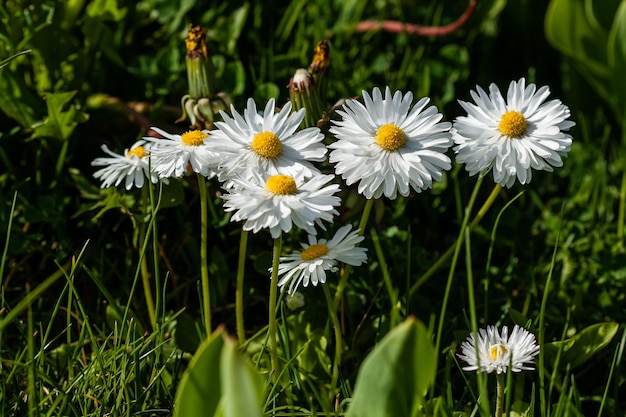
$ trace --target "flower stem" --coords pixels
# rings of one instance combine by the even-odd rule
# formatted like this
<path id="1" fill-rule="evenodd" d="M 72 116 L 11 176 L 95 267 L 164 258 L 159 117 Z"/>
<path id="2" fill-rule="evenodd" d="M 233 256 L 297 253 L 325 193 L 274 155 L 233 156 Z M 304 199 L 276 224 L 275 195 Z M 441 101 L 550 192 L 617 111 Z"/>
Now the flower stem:
<path id="1" fill-rule="evenodd" d="M 619 206 L 617 228 L 617 237 L 621 245 L 623 239 L 624 231 L 624 222 L 626 206 L 626 169 L 624 169 L 622 178 L 620 191 L 619 198 Z"/>
<path id="2" fill-rule="evenodd" d="M 269 302 L 269 336 L 271 360 L 274 381 L 277 381 L 279 373 L 279 364 L 277 348 L 277 330 L 276 311 L 278 287 L 278 269 L 282 243 L 282 233 L 274 241 L 272 268 Z"/>
<path id="3" fill-rule="evenodd" d="M 201 273 L 202 309 L 204 320 L 205 333 L 207 337 L 211 334 L 211 307 L 210 292 L 208 270 L 208 261 L 207 257 L 208 245 L 208 225 L 207 206 L 208 204 L 206 182 L 204 176 L 198 173 L 198 181 L 201 209 L 201 247 L 200 251 Z"/>
<path id="4" fill-rule="evenodd" d="M 503 413 L 504 397 L 504 385 L 505 387 L 504 378 L 504 374 L 496 374 L 496 404 L 495 417 L 502 417 Z"/>
<path id="5" fill-rule="evenodd" d="M 327 301 L 330 316 L 333 325 L 335 338 L 335 353 L 331 379 L 331 402 L 334 397 L 336 392 L 339 373 L 339 367 L 341 362 L 343 347 L 343 340 L 340 323 L 337 315 L 337 311 L 333 308 L 333 301 L 328 288 L 326 285 L 321 285 L 323 289 L 325 297 Z"/>
<path id="6" fill-rule="evenodd" d="M 435 352 L 439 353 L 441 338 L 443 329 L 443 325 L 453 279 L 460 249 L 464 238 L 467 225 L 478 191 L 482 182 L 483 177 L 479 177 L 476 183 L 465 211 L 465 213 L 458 236 L 453 247 L 453 255 L 443 299 L 436 338 L 435 348 Z"/>
<path id="7" fill-rule="evenodd" d="M 333 305 L 335 313 L 338 309 L 341 298 L 349 277 L 351 270 L 351 268 L 348 264 L 343 271 L 340 278 L 335 295 Z M 368 199 L 365 204 L 359 225 L 359 230 L 358 235 L 363 236 L 375 199 Z"/>
<path id="8" fill-rule="evenodd" d="M 236 324 L 238 340 L 240 345 L 245 342 L 245 334 L 243 308 L 243 288 L 244 282 L 245 264 L 247 245 L 248 232 L 242 229 L 240 239 L 238 266 L 236 282 Z"/>
<path id="9" fill-rule="evenodd" d="M 153 330 L 156 330 L 156 319 L 154 301 L 151 288 L 149 268 L 148 267 L 148 260 L 146 256 L 145 243 L 148 238 L 148 223 L 143 221 L 140 225 L 138 246 L 140 258 L 140 269 L 145 300 L 151 325 Z M 152 185 L 148 182 L 142 189 L 142 204 L 144 212 L 147 212 L 147 208 L 150 203 L 150 199 L 148 193 L 148 189 Z"/>
<path id="10" fill-rule="evenodd" d="M 454 253 L 457 245 L 455 241 L 442 256 L 417 280 L 409 290 L 409 295 L 414 295 L 417 290 L 440 268 L 443 266 Z M 469 230 L 472 231 L 482 219 L 489 209 L 495 200 L 501 189 L 501 185 L 495 184 L 494 188 L 489 196 L 472 221 L 469 225 Z M 482 180 L 482 176 L 477 183 L 478 184 Z"/>
<path id="11" fill-rule="evenodd" d="M 387 265 L 378 236 L 374 228 L 371 231 L 372 240 L 377 256 L 380 265 L 381 271 L 391 304 L 390 321 L 390 328 L 393 328 L 398 323 L 400 318 L 398 305 L 397 294 L 393 286 Z"/>

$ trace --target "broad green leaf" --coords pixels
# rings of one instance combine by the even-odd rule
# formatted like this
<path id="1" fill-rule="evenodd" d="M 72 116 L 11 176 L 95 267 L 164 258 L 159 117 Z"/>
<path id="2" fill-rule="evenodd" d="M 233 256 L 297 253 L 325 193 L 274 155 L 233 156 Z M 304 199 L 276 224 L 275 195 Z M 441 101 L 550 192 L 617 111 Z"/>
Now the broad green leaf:
<path id="1" fill-rule="evenodd" d="M 261 405 L 264 397 L 264 385 L 263 378 L 251 366 L 238 350 L 236 343 L 227 337 L 222 330 L 218 330 L 202 343 L 190 362 L 187 370 L 183 376 L 175 397 L 174 417 L 262 417 Z"/>
<path id="2" fill-rule="evenodd" d="M 34 137 L 45 137 L 56 138 L 60 140 L 67 140 L 77 125 L 87 120 L 87 115 L 79 110 L 71 101 L 76 93 L 76 91 L 67 92 L 49 93 L 45 95 L 48 114 L 47 118 L 41 123 L 35 127 Z M 65 106 L 69 109 L 64 110 Z"/>
<path id="3" fill-rule="evenodd" d="M 192 358 L 176 392 L 174 410 L 174 417 L 208 417 L 215 416 L 222 396 L 220 368 L 220 357 L 224 342 L 221 331 L 217 331 L 202 343 Z"/>
<path id="4" fill-rule="evenodd" d="M 574 64 L 587 80 L 604 99 L 611 103 L 610 73 L 607 63 L 607 52 L 608 30 L 600 27 L 592 12 L 592 8 L 586 8 L 584 0 L 552 0 L 547 9 L 545 21 L 545 30 L 548 41 L 560 52 L 574 60 Z"/>
<path id="5" fill-rule="evenodd" d="M 43 103 L 40 97 L 34 93 L 32 89 L 26 84 L 23 78 L 12 72 L 9 67 L 0 71 L 0 110 L 4 112 L 9 117 L 14 119 L 22 126 L 28 129 L 42 116 L 44 109 Z"/>
<path id="6" fill-rule="evenodd" d="M 615 15 L 608 42 L 608 63 L 611 70 L 614 88 L 613 92 L 615 97 L 617 108 L 617 112 L 622 118 L 626 116 L 626 0 L 623 0 Z"/>
<path id="7" fill-rule="evenodd" d="M 251 417 L 262 417 L 262 412 L 261 405 L 264 398 L 264 381 L 260 374 L 253 369 L 250 364 L 239 352 L 235 342 L 231 339 L 226 339 L 222 350 L 221 359 L 221 386 L 223 394 L 222 399 L 223 417 L 238 417 L 242 416 Z"/>
<path id="8" fill-rule="evenodd" d="M 403 323 L 392 330 L 374 349 L 364 361 L 357 377 L 353 399 L 347 413 L 348 417 L 414 416 L 419 409 L 424 403 L 427 392 L 434 380 L 436 372 L 435 365 L 435 352 L 429 333 L 423 324 L 413 318 L 409 318 Z"/>
<path id="9" fill-rule="evenodd" d="M 607 322 L 592 325 L 584 329 L 571 338 L 561 341 L 549 343 L 544 345 L 543 353 L 553 367 L 558 353 L 561 349 L 561 355 L 559 359 L 559 366 L 562 367 L 569 365 L 573 368 L 581 365 L 585 362 L 600 350 L 610 343 L 619 328 L 618 324 L 614 322 Z"/>

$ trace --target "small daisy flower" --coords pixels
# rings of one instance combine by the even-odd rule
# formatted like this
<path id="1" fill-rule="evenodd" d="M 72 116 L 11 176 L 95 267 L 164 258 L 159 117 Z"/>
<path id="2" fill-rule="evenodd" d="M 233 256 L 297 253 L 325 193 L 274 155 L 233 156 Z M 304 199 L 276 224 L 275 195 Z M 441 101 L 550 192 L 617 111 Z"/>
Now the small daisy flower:
<path id="1" fill-rule="evenodd" d="M 346 225 L 337 230 L 332 239 L 328 241 L 324 239 L 317 240 L 316 236 L 308 235 L 308 244 L 302 244 L 303 250 L 294 252 L 286 257 L 281 257 L 277 275 L 281 277 L 278 284 L 282 289 L 289 283 L 288 294 L 294 294 L 301 283 L 306 288 L 310 283 L 315 286 L 319 283 L 326 283 L 326 271 L 334 272 L 338 270 L 337 263 L 340 262 L 354 266 L 358 266 L 367 261 L 366 249 L 355 246 L 365 238 L 358 235 L 358 230 L 351 230 L 351 225 Z"/>
<path id="2" fill-rule="evenodd" d="M 364 105 L 355 99 L 345 101 L 342 110 L 336 110 L 343 120 L 332 121 L 333 125 L 329 131 L 339 139 L 328 147 L 334 150 L 330 153 L 330 163 L 336 163 L 335 172 L 346 180 L 347 186 L 359 181 L 358 192 L 369 199 L 384 196 L 394 200 L 398 193 L 403 196 L 408 196 L 411 188 L 418 192 L 432 187 L 433 180 L 441 181 L 443 171 L 451 168 L 451 160 L 444 154 L 452 144 L 449 131 L 451 124 L 447 122 L 441 122 L 442 116 L 435 106 L 426 107 L 430 98 L 421 98 L 410 111 L 413 96 L 410 91 L 404 95 L 398 90 L 393 95 L 387 86 L 384 99 L 379 88 L 374 88 L 371 98 L 367 91 L 362 92 Z"/>
<path id="3" fill-rule="evenodd" d="M 292 105 L 288 101 L 279 112 L 275 113 L 275 99 L 269 99 L 262 115 L 258 114 L 255 102 L 250 97 L 242 117 L 231 105 L 232 118 L 224 112 L 220 112 L 224 122 L 215 122 L 216 130 L 212 131 L 212 140 L 209 145 L 216 156 L 215 163 L 218 167 L 220 180 L 224 181 L 236 176 L 249 179 L 254 173 L 266 173 L 270 175 L 284 174 L 294 177 L 302 173 L 309 178 L 320 173 L 311 163 L 324 161 L 327 150 L 322 141 L 324 137 L 319 128 L 313 127 L 296 131 L 304 118 L 306 110 L 303 108 L 291 114 Z"/>
<path id="4" fill-rule="evenodd" d="M 153 183 L 158 183 L 158 175 L 154 172 L 150 172 L 149 157 L 150 144 L 140 140 L 133 145 L 130 149 L 125 149 L 123 155 L 112 152 L 106 145 L 102 145 L 101 149 L 111 157 L 99 157 L 92 161 L 91 165 L 104 167 L 93 174 L 96 179 L 102 180 L 101 188 L 106 188 L 113 185 L 117 186 L 124 180 L 126 190 L 130 190 L 134 186 L 138 188 L 143 188 L 145 178 L 150 178 Z"/>
<path id="5" fill-rule="evenodd" d="M 456 162 L 466 164 L 466 170 L 472 175 L 479 173 L 483 175 L 492 170 L 495 183 L 511 188 L 517 178 L 522 185 L 531 182 L 533 169 L 552 172 L 554 167 L 562 167 L 564 158 L 571 149 L 572 137 L 564 132 L 576 124 L 570 120 L 570 109 L 556 99 L 545 102 L 550 93 L 548 86 L 543 86 L 537 90 L 535 84 L 526 85 L 525 78 L 510 83 L 505 100 L 497 86 L 492 83 L 489 88 L 489 95 L 480 87 L 470 93 L 475 103 L 458 101 L 468 115 L 457 117 L 454 122 L 451 131 L 455 144 Z"/>
<path id="6" fill-rule="evenodd" d="M 498 374 L 506 373 L 508 366 L 514 372 L 519 372 L 523 370 L 533 370 L 533 359 L 539 352 L 539 347 L 536 343 L 535 336 L 520 326 L 515 325 L 512 332 L 508 336 L 508 328 L 504 326 L 500 335 L 496 326 L 489 326 L 485 329 L 479 329 L 480 336 L 473 333 L 461 344 L 462 352 L 458 357 L 470 364 L 462 369 L 468 371 L 480 370 L 489 374 L 494 371 Z"/>
<path id="7" fill-rule="evenodd" d="M 255 233 L 262 229 L 269 229 L 273 238 L 279 237 L 281 232 L 289 232 L 294 225 L 312 234 L 316 233 L 314 225 L 321 225 L 321 221 L 332 222 L 333 216 L 339 214 L 334 207 L 339 206 L 341 201 L 339 197 L 332 195 L 339 191 L 339 186 L 335 184 L 326 185 L 335 177 L 331 175 L 318 175 L 308 179 L 301 175 L 295 177 L 281 174 L 262 177 L 257 174 L 250 179 L 236 178 L 232 180 L 233 186 L 227 189 L 228 193 L 223 195 L 225 212 L 236 211 L 230 221 L 245 220 L 243 229 Z"/>
<path id="8" fill-rule="evenodd" d="M 211 168 L 210 161 L 212 155 L 206 144 L 209 137 L 209 130 L 193 130 L 186 132 L 181 135 L 168 133 L 156 127 L 150 128 L 166 139 L 159 139 L 151 137 L 144 137 L 144 139 L 150 141 L 154 144 L 151 149 L 152 161 L 152 168 L 158 173 L 161 178 L 181 177 L 186 171 L 189 164 L 194 172 L 198 173 L 208 178 L 214 177 L 215 173 Z"/>

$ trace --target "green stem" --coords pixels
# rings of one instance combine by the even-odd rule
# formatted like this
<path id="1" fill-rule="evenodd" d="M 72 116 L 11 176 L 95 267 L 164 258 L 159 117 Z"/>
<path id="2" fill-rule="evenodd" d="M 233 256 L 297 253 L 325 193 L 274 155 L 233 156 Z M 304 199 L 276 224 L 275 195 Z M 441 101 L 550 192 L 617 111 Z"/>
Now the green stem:
<path id="1" fill-rule="evenodd" d="M 504 385 L 505 387 L 504 378 L 504 374 L 496 374 L 496 404 L 495 417 L 502 417 L 503 413 L 504 397 Z"/>
<path id="2" fill-rule="evenodd" d="M 437 361 L 439 352 L 444 321 L 446 311 L 458 257 L 465 233 L 465 232 L 478 191 L 482 182 L 483 177 L 479 177 L 476 183 L 464 215 L 459 234 L 453 247 L 453 255 L 443 299 L 436 338 L 435 349 L 437 353 Z"/>
<path id="3" fill-rule="evenodd" d="M 414 295 L 417 290 L 438 270 L 443 266 L 454 253 L 456 248 L 456 241 L 412 286 L 409 291 L 409 295 Z M 474 229 L 482 219 L 489 209 L 495 200 L 501 189 L 501 185 L 495 184 L 494 188 L 489 196 L 472 221 L 469 225 L 470 232 Z M 480 177 L 477 184 L 481 182 L 483 177 Z"/>
<path id="4" fill-rule="evenodd" d="M 393 328 L 398 323 L 400 318 L 396 291 L 394 290 L 393 286 L 384 255 L 377 233 L 374 228 L 371 231 L 372 240 L 380 266 L 387 292 L 391 303 L 390 322 L 390 328 Z"/>
<path id="5" fill-rule="evenodd" d="M 202 307 L 205 331 L 207 338 L 211 333 L 211 309 L 207 254 L 208 250 L 208 240 L 207 191 L 205 177 L 198 173 L 198 182 L 201 207 L 201 250 L 200 257 L 201 265 Z"/>
<path id="6" fill-rule="evenodd" d="M 617 227 L 617 236 L 619 241 L 622 242 L 623 238 L 624 230 L 624 220 L 626 207 L 626 168 L 625 166 L 623 173 L 620 191 L 619 200 L 618 222 Z"/>
<path id="7" fill-rule="evenodd" d="M 351 268 L 348 264 L 341 275 L 337 288 L 333 304 L 334 311 L 338 311 L 339 306 L 343 292 L 347 283 L 351 270 Z M 375 199 L 367 199 L 359 224 L 359 236 L 363 236 Z"/>
<path id="8" fill-rule="evenodd" d="M 548 416 L 548 407 L 545 389 L 545 377 L 544 356 L 543 352 L 545 340 L 545 318 L 549 292 L 554 268 L 556 261 L 556 256 L 560 240 L 561 224 L 560 224 L 552 256 L 550 268 L 547 277 L 540 307 L 539 318 L 539 325 L 537 337 L 540 349 L 540 353 L 538 357 L 539 389 L 541 415 L 544 417 Z M 563 217 L 561 212 L 561 221 Z"/>
<path id="9" fill-rule="evenodd" d="M 244 307 L 243 302 L 243 290 L 244 282 L 245 264 L 247 245 L 248 232 L 242 229 L 240 239 L 239 253 L 237 274 L 236 283 L 236 324 L 238 340 L 240 345 L 244 343 L 245 339 L 244 316 L 243 311 Z"/>
<path id="10" fill-rule="evenodd" d="M 144 245 L 147 239 L 148 227 L 148 223 L 142 221 L 139 231 L 139 243 L 138 248 L 140 252 L 140 269 L 145 300 L 151 325 L 154 331 L 156 328 L 156 321 L 154 301 L 151 288 L 149 268 Z M 143 213 L 147 213 L 147 209 L 149 202 L 148 188 L 151 188 L 151 183 L 148 181 L 142 189 L 142 199 Z"/>
<path id="11" fill-rule="evenodd" d="M 334 399 L 336 392 L 339 373 L 339 368 L 341 361 L 343 349 L 343 340 L 340 323 L 337 315 L 337 311 L 333 308 L 333 299 L 326 285 L 322 284 L 322 286 L 327 303 L 334 330 L 335 342 L 335 353 L 331 379 L 331 401 Z"/>
<path id="12" fill-rule="evenodd" d="M 282 242 L 282 233 L 274 241 L 272 268 L 269 303 L 269 336 L 271 360 L 274 381 L 277 382 L 279 373 L 279 364 L 277 348 L 277 328 L 276 311 L 278 287 L 278 271 Z"/>

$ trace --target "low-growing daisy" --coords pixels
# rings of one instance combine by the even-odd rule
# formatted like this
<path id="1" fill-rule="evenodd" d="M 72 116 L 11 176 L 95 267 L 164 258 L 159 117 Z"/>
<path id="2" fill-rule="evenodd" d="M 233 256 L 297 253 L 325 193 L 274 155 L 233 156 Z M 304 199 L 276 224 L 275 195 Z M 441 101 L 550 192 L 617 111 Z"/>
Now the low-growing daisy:
<path id="1" fill-rule="evenodd" d="M 306 288 L 310 283 L 315 286 L 319 283 L 326 283 L 326 271 L 335 272 L 339 269 L 336 264 L 340 262 L 354 266 L 358 266 L 367 261 L 366 249 L 355 246 L 365 238 L 358 235 L 358 229 L 353 231 L 350 225 L 339 228 L 331 240 L 319 239 L 313 235 L 308 235 L 308 244 L 302 244 L 302 250 L 280 258 L 280 264 L 278 268 L 279 286 L 284 289 L 288 283 L 288 294 L 294 294 L 301 283 Z"/>
<path id="2" fill-rule="evenodd" d="M 335 164 L 335 171 L 345 179 L 348 185 L 359 182 L 358 191 L 368 199 L 381 197 L 383 194 L 390 199 L 395 199 L 398 193 L 403 196 L 408 196 L 411 188 L 418 192 L 432 187 L 433 180 L 441 180 L 443 171 L 451 168 L 451 160 L 444 154 L 452 144 L 449 131 L 451 124 L 447 122 L 441 122 L 442 116 L 435 106 L 426 107 L 430 98 L 422 98 L 410 109 L 413 97 L 411 91 L 403 95 L 399 90 L 392 95 L 390 88 L 386 86 L 384 99 L 379 88 L 374 88 L 371 96 L 364 90 L 362 94 L 364 105 L 355 99 L 347 100 L 343 106 L 343 110 L 336 110 L 343 119 L 333 122 L 330 132 L 334 134 L 338 140 L 331 144 L 330 162 Z"/>
<path id="3" fill-rule="evenodd" d="M 209 137 L 209 130 L 193 130 L 186 132 L 181 135 L 177 134 L 171 134 L 155 127 L 150 128 L 166 139 L 159 139 L 151 137 L 144 137 L 145 140 L 151 141 L 153 145 L 151 149 L 152 165 L 152 169 L 156 171 L 161 178 L 181 177 L 186 171 L 189 164 L 194 172 L 198 173 L 208 178 L 214 177 L 215 173 L 210 163 L 211 159 L 211 152 L 206 145 Z"/>
<path id="4" fill-rule="evenodd" d="M 215 163 L 218 167 L 220 180 L 225 181 L 235 176 L 247 178 L 258 172 L 274 175 L 281 174 L 296 176 L 302 173 L 309 178 L 320 173 L 311 163 L 324 161 L 327 150 L 322 141 L 324 137 L 319 128 L 315 127 L 297 130 L 305 116 L 305 108 L 291 114 L 292 106 L 290 102 L 286 103 L 279 112 L 275 114 L 275 101 L 271 98 L 266 105 L 262 115 L 258 114 L 255 102 L 250 97 L 242 117 L 231 105 L 232 118 L 224 112 L 220 112 L 224 122 L 215 122 L 216 130 L 212 131 L 213 140 L 208 144 L 216 156 Z"/>
<path id="5" fill-rule="evenodd" d="M 533 359 L 539 352 L 539 347 L 536 343 L 535 336 L 520 326 L 515 325 L 512 332 L 508 336 L 508 328 L 504 325 L 501 335 L 495 326 L 489 326 L 485 329 L 479 329 L 480 336 L 473 333 L 461 344 L 462 353 L 457 356 L 470 364 L 462 369 L 468 371 L 480 370 L 489 374 L 494 371 L 498 374 L 506 373 L 508 366 L 514 372 L 519 372 L 523 370 L 533 370 Z"/>
<path id="6" fill-rule="evenodd" d="M 101 188 L 106 188 L 112 186 L 118 186 L 124 179 L 125 187 L 128 191 L 134 186 L 138 188 L 142 188 L 146 178 L 150 178 L 153 183 L 158 183 L 158 176 L 155 172 L 150 170 L 149 155 L 150 144 L 140 140 L 134 144 L 130 149 L 125 149 L 123 155 L 112 152 L 106 145 L 102 145 L 101 149 L 111 157 L 99 157 L 92 161 L 91 165 L 104 167 L 94 173 L 93 176 L 102 181 Z"/>
<path id="7" fill-rule="evenodd" d="M 250 179 L 240 178 L 232 178 L 233 186 L 227 189 L 228 193 L 221 197 L 226 201 L 224 207 L 225 211 L 236 211 L 230 221 L 245 220 L 243 229 L 255 233 L 262 229 L 269 229 L 273 238 L 279 237 L 281 232 L 289 232 L 294 225 L 312 234 L 316 233 L 315 224 L 322 225 L 321 221 L 332 222 L 333 216 L 339 214 L 334 207 L 339 206 L 341 201 L 339 197 L 332 195 L 339 191 L 339 186 L 335 184 L 327 185 L 335 176 L 319 174 L 308 179 L 302 174 L 294 177 L 281 174 L 269 175 L 252 174 Z"/>
<path id="8" fill-rule="evenodd" d="M 529 183 L 532 178 L 532 169 L 552 172 L 554 167 L 562 167 L 564 158 L 571 149 L 572 137 L 564 132 L 576 124 L 569 119 L 570 113 L 569 108 L 556 99 L 545 102 L 550 93 L 549 89 L 546 85 L 537 90 L 535 84 L 526 85 L 525 78 L 510 83 L 505 100 L 497 86 L 492 83 L 489 87 L 489 95 L 480 87 L 469 93 L 476 104 L 462 101 L 458 102 L 469 115 L 457 117 L 454 122 L 451 131 L 455 144 L 456 161 L 466 165 L 466 169 L 472 176 L 478 173 L 485 174 L 492 170 L 495 183 L 511 188 L 517 178 L 521 184 Z"/>

